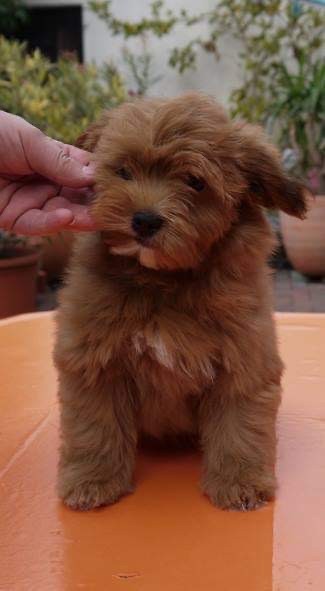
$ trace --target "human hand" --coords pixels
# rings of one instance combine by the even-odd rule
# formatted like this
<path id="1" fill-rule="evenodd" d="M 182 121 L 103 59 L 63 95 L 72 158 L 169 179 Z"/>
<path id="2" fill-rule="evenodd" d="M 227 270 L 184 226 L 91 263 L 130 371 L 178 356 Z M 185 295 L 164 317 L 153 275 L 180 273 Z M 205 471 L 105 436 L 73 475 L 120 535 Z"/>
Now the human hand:
<path id="1" fill-rule="evenodd" d="M 91 187 L 94 182 L 94 168 L 90 161 L 91 155 L 85 151 L 49 138 L 36 128 L 19 117 L 0 111 L 0 228 L 20 234 L 29 235 L 42 235 L 54 233 L 62 230 L 87 231 L 97 229 L 89 213 L 89 206 L 92 195 Z"/>

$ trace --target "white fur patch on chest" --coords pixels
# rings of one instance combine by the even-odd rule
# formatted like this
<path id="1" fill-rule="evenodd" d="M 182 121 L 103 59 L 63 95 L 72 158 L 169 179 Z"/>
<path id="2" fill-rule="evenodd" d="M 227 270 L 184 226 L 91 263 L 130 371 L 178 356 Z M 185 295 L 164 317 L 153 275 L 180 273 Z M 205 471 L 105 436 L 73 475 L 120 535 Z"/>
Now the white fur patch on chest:
<path id="1" fill-rule="evenodd" d="M 161 365 L 165 367 L 170 370 L 174 370 L 174 362 L 172 352 L 167 350 L 166 346 L 158 334 L 147 334 L 138 332 L 132 339 L 135 350 L 138 355 L 142 355 L 146 352 Z"/>
<path id="2" fill-rule="evenodd" d="M 168 346 L 157 331 L 144 330 L 135 334 L 132 339 L 133 346 L 137 355 L 141 356 L 146 354 L 152 359 L 159 363 L 163 367 L 178 374 L 185 374 L 188 378 L 193 379 L 200 377 L 210 382 L 214 380 L 215 376 L 215 371 L 212 363 L 209 358 L 204 358 L 195 355 L 195 346 L 194 342 L 191 360 L 187 360 L 185 355 L 181 355 L 176 345 Z"/>

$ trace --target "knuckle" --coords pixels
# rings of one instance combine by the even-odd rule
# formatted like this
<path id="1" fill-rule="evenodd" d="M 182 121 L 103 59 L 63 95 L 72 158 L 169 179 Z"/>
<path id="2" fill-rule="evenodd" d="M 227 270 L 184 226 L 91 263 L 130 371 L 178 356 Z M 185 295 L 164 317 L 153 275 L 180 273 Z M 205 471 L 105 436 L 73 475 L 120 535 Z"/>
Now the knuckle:
<path id="1" fill-rule="evenodd" d="M 29 134 L 29 141 L 32 143 L 40 144 L 47 139 L 43 132 L 39 129 L 33 126 L 30 126 L 30 129 L 28 130 Z"/>
<path id="2" fill-rule="evenodd" d="M 58 153 L 57 156 L 57 164 L 62 172 L 66 170 L 71 166 L 71 161 L 72 163 L 71 157 L 61 148 Z"/>

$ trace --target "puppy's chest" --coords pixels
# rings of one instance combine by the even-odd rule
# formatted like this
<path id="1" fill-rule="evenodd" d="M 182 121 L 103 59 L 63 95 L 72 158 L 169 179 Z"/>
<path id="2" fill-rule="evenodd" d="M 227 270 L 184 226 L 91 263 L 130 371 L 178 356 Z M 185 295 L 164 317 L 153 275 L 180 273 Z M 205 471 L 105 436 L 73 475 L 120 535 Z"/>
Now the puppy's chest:
<path id="1" fill-rule="evenodd" d="M 219 356 L 216 336 L 211 329 L 204 326 L 196 319 L 180 314 L 170 313 L 150 320 L 145 324 L 136 328 L 130 335 L 128 349 L 129 358 L 137 373 L 138 379 L 155 383 L 160 382 L 160 389 L 177 390 L 191 390 L 195 392 L 214 380 Z"/>

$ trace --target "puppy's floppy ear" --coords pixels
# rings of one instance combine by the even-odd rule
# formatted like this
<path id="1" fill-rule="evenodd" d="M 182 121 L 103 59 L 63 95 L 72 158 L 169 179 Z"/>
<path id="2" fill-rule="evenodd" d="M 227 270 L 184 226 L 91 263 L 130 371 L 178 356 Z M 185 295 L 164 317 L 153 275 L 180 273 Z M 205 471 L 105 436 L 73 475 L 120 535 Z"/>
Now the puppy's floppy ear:
<path id="1" fill-rule="evenodd" d="M 261 128 L 247 124 L 234 124 L 235 131 L 238 135 L 238 164 L 245 176 L 248 183 L 249 198 L 264 207 L 271 209 L 279 209 L 291 215 L 301 218 L 305 216 L 307 209 L 307 201 L 308 191 L 300 181 L 287 175 L 282 166 L 280 156 L 276 148 L 269 143 Z"/>
<path id="2" fill-rule="evenodd" d="M 77 139 L 74 146 L 81 148 L 90 152 L 94 151 L 99 139 L 104 126 L 106 126 L 108 122 L 108 112 L 103 112 L 99 119 L 90 125 Z"/>

